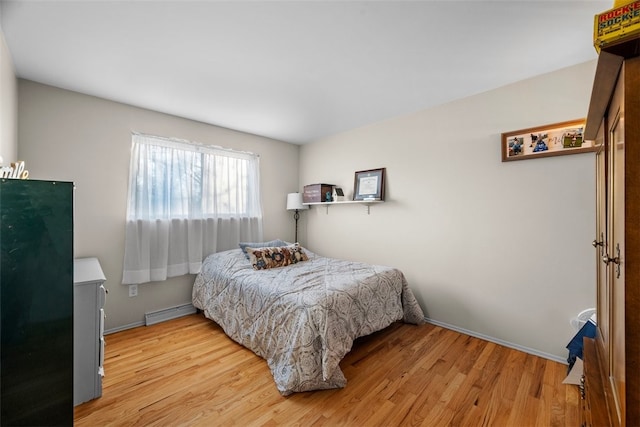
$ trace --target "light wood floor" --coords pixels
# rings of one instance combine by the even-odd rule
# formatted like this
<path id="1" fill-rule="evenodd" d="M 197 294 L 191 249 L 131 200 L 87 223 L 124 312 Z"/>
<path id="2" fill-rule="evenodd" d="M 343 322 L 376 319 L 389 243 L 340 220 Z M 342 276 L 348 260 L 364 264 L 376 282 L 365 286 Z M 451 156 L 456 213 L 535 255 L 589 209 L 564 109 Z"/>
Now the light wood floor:
<path id="1" fill-rule="evenodd" d="M 102 397 L 75 408 L 75 426 L 269 426 L 290 425 L 313 426 L 447 426 L 577 426 L 579 393 L 576 387 L 560 384 L 566 375 L 566 366 L 432 325 L 415 326 L 398 323 L 378 333 L 359 339 L 340 365 L 349 382 L 344 389 L 300 393 L 283 398 L 276 389 L 265 361 L 226 337 L 220 327 L 198 314 L 147 327 L 140 327 L 106 336 L 105 376 Z"/>

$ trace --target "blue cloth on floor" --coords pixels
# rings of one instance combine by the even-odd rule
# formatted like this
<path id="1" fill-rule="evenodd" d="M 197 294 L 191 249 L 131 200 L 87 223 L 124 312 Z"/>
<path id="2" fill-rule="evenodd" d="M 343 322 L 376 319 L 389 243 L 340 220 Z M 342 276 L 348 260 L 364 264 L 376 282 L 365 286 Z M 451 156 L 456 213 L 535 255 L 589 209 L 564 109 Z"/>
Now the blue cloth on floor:
<path id="1" fill-rule="evenodd" d="M 569 364 L 569 371 L 572 367 L 575 362 L 576 358 L 583 359 L 583 341 L 584 337 L 594 338 L 596 334 L 596 324 L 589 320 L 582 327 L 572 339 L 566 347 L 569 351 L 569 355 L 567 360 Z"/>

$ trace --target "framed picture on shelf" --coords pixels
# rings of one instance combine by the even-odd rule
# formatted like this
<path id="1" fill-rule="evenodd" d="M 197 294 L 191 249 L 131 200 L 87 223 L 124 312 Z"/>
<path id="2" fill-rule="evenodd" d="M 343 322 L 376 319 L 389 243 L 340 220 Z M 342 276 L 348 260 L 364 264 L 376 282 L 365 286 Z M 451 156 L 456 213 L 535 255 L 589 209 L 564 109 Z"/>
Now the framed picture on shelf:
<path id="1" fill-rule="evenodd" d="M 377 169 L 374 169 L 355 172 L 354 187 L 354 193 L 353 200 L 358 200 L 363 201 L 370 200 L 372 201 L 377 200 L 384 201 L 384 192 L 385 168 L 381 168 Z"/>
<path id="2" fill-rule="evenodd" d="M 501 140 L 502 161 L 522 160 L 595 151 L 597 149 L 591 141 L 584 141 L 583 134 L 585 119 L 575 120 L 503 133 Z"/>

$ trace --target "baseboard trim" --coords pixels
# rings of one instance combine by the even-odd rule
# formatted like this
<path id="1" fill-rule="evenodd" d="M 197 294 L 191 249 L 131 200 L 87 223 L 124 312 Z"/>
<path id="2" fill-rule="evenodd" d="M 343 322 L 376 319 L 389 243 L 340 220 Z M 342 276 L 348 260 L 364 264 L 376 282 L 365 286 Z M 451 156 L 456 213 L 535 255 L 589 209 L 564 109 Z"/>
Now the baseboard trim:
<path id="1" fill-rule="evenodd" d="M 152 312 L 145 313 L 145 320 L 124 325 L 108 329 L 104 331 L 104 335 L 115 333 L 142 326 L 147 326 L 195 313 L 198 311 L 193 305 L 189 303 Z"/>
<path id="2" fill-rule="evenodd" d="M 549 353 L 543 352 L 527 347 L 516 344 L 503 340 L 483 334 L 443 322 L 428 318 L 425 317 L 425 321 L 428 323 L 458 332 L 467 335 L 471 336 L 491 342 L 530 354 L 567 365 L 568 364 L 567 360 L 555 355 Z"/>
<path id="3" fill-rule="evenodd" d="M 487 341 L 547 359 L 567 365 L 567 360 L 556 355 L 540 351 L 524 346 L 490 336 L 433 319 L 425 317 L 425 321 L 428 323 Z M 150 325 L 164 321 L 173 319 L 191 314 L 196 313 L 196 309 L 191 303 L 182 305 L 147 313 L 145 315 L 145 322 L 137 322 L 105 330 L 104 334 L 106 335 L 145 325 Z"/>
<path id="4" fill-rule="evenodd" d="M 150 312 L 145 313 L 145 324 L 148 326 L 181 317 L 191 314 L 196 313 L 196 308 L 190 303 Z"/>
<path id="5" fill-rule="evenodd" d="M 120 332 L 125 330 L 132 329 L 138 327 L 143 326 L 146 324 L 142 321 L 138 321 L 140 322 L 136 322 L 120 326 L 113 328 L 107 329 L 104 331 L 104 335 L 112 334 L 113 333 Z"/>

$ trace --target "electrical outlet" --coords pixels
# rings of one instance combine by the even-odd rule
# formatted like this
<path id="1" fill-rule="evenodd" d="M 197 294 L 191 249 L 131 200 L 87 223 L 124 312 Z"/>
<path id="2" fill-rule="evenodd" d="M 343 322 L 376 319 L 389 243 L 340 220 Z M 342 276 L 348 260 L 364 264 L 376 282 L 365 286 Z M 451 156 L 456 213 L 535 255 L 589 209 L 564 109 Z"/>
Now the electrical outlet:
<path id="1" fill-rule="evenodd" d="M 138 285 L 136 284 L 131 284 L 133 285 L 129 285 L 129 297 L 133 297 L 137 296 L 138 292 Z"/>

